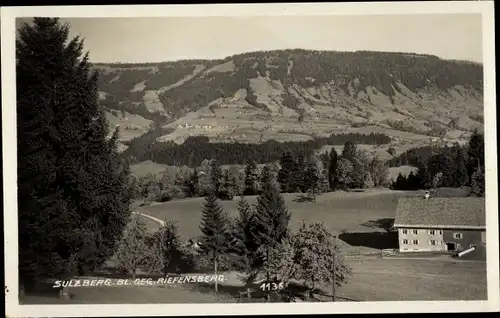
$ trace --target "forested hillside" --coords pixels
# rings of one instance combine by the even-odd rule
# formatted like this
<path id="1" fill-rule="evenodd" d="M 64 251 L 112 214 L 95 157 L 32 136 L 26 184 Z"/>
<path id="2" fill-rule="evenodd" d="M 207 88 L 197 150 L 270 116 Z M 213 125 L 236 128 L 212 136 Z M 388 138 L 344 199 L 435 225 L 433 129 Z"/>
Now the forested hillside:
<path id="1" fill-rule="evenodd" d="M 290 50 L 252 52 L 230 56 L 222 60 L 189 60 L 160 63 L 128 64 L 96 64 L 92 66 L 99 71 L 99 93 L 101 105 L 106 108 L 110 125 L 121 127 L 121 138 L 124 149 L 133 144 L 135 148 L 128 151 L 137 159 L 147 146 L 154 149 L 166 149 L 169 141 L 181 145 L 188 137 L 207 136 L 211 142 L 262 143 L 271 140 L 279 142 L 310 142 L 333 134 L 348 133 L 368 134 L 374 132 L 386 134 L 392 138 L 391 145 L 404 140 L 423 146 L 416 141 L 435 137 L 450 143 L 465 141 L 475 129 L 483 130 L 483 65 L 470 62 L 445 60 L 430 55 L 363 51 L 350 52 Z M 152 145 L 156 142 L 165 145 Z"/>

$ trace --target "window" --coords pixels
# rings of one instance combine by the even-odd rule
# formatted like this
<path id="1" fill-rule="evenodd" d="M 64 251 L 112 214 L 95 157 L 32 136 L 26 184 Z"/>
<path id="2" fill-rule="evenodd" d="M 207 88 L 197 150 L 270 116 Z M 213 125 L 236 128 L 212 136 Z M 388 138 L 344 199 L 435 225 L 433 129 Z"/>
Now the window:
<path id="1" fill-rule="evenodd" d="M 408 234 L 408 230 L 406 229 L 402 229 L 402 234 Z"/>
<path id="2" fill-rule="evenodd" d="M 409 243 L 407 239 L 403 239 L 402 242 L 403 244 L 407 245 Z"/>
<path id="3" fill-rule="evenodd" d="M 435 235 L 436 233 L 436 231 L 434 230 L 429 230 L 429 235 Z"/>
<path id="4" fill-rule="evenodd" d="M 454 239 L 461 239 L 463 238 L 463 234 L 461 233 L 454 233 L 453 235 Z"/>
<path id="5" fill-rule="evenodd" d="M 418 245 L 419 241 L 417 240 L 413 240 L 413 244 L 416 245 Z"/>
<path id="6" fill-rule="evenodd" d="M 439 229 L 439 234 L 442 235 L 443 234 L 441 229 L 440 231 Z"/>
<path id="7" fill-rule="evenodd" d="M 437 245 L 437 242 L 434 240 L 430 240 L 429 243 L 429 245 L 433 246 Z"/>
<path id="8" fill-rule="evenodd" d="M 413 230 L 413 234 L 417 235 L 418 234 L 418 230 Z"/>

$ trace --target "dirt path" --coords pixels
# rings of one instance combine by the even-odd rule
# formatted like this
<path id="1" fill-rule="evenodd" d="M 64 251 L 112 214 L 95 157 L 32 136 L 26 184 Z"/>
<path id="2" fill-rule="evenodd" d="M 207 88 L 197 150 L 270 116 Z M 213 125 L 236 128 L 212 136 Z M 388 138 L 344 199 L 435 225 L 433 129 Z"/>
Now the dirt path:
<path id="1" fill-rule="evenodd" d="M 131 212 L 134 214 L 142 216 L 152 220 L 156 222 L 161 226 L 164 226 L 165 222 L 162 220 L 152 216 L 138 212 Z"/>

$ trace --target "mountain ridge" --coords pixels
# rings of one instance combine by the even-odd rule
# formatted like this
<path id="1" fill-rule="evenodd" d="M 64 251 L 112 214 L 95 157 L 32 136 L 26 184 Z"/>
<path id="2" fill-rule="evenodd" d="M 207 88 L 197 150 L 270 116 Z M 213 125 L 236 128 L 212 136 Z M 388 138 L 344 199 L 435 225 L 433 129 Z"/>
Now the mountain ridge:
<path id="1" fill-rule="evenodd" d="M 171 132 L 156 140 L 181 143 L 189 136 L 204 135 L 215 141 L 227 142 L 231 141 L 258 142 L 269 139 L 284 140 L 303 140 L 313 135 L 325 135 L 335 132 L 364 128 L 368 132 L 377 130 L 402 131 L 419 136 L 431 136 L 454 140 L 463 139 L 474 129 L 483 129 L 483 66 L 477 62 L 447 60 L 428 54 L 364 51 L 346 52 L 293 49 L 242 53 L 215 60 L 184 60 L 160 63 L 93 64 L 93 68 L 99 71 L 99 92 L 101 105 L 106 109 L 110 125 L 122 126 L 122 141 L 130 140 L 152 129 L 163 127 Z"/>

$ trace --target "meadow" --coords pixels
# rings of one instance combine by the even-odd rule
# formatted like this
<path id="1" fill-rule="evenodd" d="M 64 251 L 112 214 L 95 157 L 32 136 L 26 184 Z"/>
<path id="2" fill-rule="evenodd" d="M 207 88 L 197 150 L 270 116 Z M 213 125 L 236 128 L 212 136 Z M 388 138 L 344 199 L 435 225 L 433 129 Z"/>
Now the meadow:
<path id="1" fill-rule="evenodd" d="M 315 203 L 296 202 L 298 194 L 283 194 L 288 209 L 291 214 L 290 227 L 294 232 L 302 223 L 323 222 L 328 230 L 342 238 L 342 234 L 366 233 L 366 240 L 369 233 L 385 233 L 385 224 L 394 218 L 398 197 L 407 193 L 385 189 L 372 189 L 362 192 L 346 192 L 340 191 L 323 194 L 317 198 Z M 186 240 L 200 235 L 201 210 L 204 202 L 204 198 L 191 198 L 172 201 L 160 204 L 140 207 L 135 211 L 161 219 L 173 220 L 178 223 L 181 239 Z M 240 198 L 236 197 L 231 201 L 220 201 L 229 217 L 238 216 L 237 203 Z M 345 252 L 374 252 L 373 247 L 360 244 L 353 246 L 347 244 Z M 247 196 L 246 199 L 251 205 L 256 203 L 256 196 Z"/>
<path id="2" fill-rule="evenodd" d="M 394 233 L 386 232 L 395 216 L 397 201 L 400 196 L 415 196 L 417 192 L 392 191 L 387 189 L 372 189 L 362 192 L 345 192 L 339 191 L 318 196 L 316 203 L 300 203 L 296 201 L 297 194 L 283 194 L 287 206 L 292 215 L 290 226 L 293 232 L 303 222 L 323 222 L 328 229 L 339 238 L 338 242 L 343 253 L 352 268 L 353 276 L 345 286 L 337 288 L 338 301 L 452 300 L 477 300 L 486 299 L 486 262 L 458 260 L 447 257 L 428 257 L 402 258 L 394 257 L 380 258 L 380 248 L 392 248 L 391 244 L 396 244 Z M 69 303 L 77 304 L 150 303 L 192 303 L 237 302 L 238 295 L 244 288 L 236 272 L 225 272 L 226 281 L 220 285 L 220 295 L 215 295 L 211 284 L 199 283 L 152 286 L 96 287 L 70 288 L 71 300 L 62 302 L 54 289 L 21 297 L 21 303 L 30 304 Z M 203 198 L 191 198 L 139 207 L 134 205 L 135 211 L 159 218 L 178 222 L 180 239 L 187 240 L 201 234 L 199 228 Z M 237 216 L 237 198 L 231 201 L 221 201 L 227 214 L 232 217 Z M 322 301 L 331 301 L 331 286 L 324 286 L 318 293 L 317 297 Z M 154 231 L 159 225 L 147 218 L 143 218 L 149 231 Z M 250 204 L 255 204 L 256 196 L 246 197 Z M 146 274 L 137 276 L 150 277 Z"/>
<path id="3" fill-rule="evenodd" d="M 350 281 L 345 285 L 336 289 L 337 301 L 396 301 L 485 300 L 487 296 L 486 281 L 486 262 L 472 261 L 457 261 L 450 259 L 403 259 L 393 258 L 381 259 L 375 256 L 348 257 L 348 261 L 352 268 L 353 275 Z M 104 304 L 189 303 L 237 303 L 238 292 L 245 290 L 235 273 L 223 273 L 228 281 L 219 286 L 220 293 L 218 296 L 213 293 L 213 285 L 200 283 L 147 286 L 99 287 L 80 287 L 68 288 L 72 298 L 68 301 L 59 300 L 57 290 L 26 296 L 20 298 L 20 304 Z M 323 286 L 316 297 L 323 301 L 331 301 L 331 286 Z"/>

